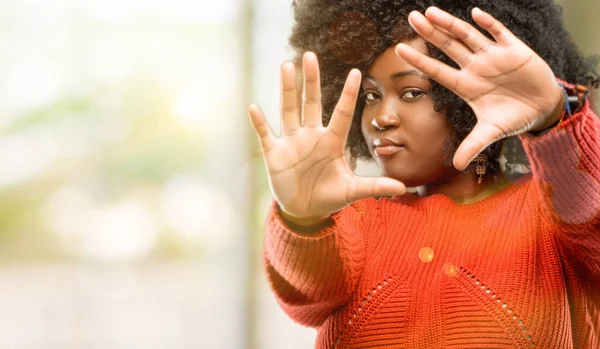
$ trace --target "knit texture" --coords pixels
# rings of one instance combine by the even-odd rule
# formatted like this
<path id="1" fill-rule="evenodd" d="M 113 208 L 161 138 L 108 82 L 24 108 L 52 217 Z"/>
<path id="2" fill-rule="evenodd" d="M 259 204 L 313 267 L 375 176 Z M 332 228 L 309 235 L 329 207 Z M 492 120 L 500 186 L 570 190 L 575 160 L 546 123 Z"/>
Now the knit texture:
<path id="1" fill-rule="evenodd" d="M 589 106 L 543 136 L 520 135 L 533 171 L 498 193 L 474 204 L 460 206 L 441 193 L 422 197 L 410 194 L 397 197 L 361 200 L 332 215 L 330 223 L 315 232 L 301 232 L 286 225 L 275 202 L 268 213 L 264 246 L 264 266 L 272 289 L 282 309 L 296 322 L 319 329 L 315 348 L 403 348 L 414 349 L 449 348 L 551 348 L 600 349 L 600 121 Z"/>

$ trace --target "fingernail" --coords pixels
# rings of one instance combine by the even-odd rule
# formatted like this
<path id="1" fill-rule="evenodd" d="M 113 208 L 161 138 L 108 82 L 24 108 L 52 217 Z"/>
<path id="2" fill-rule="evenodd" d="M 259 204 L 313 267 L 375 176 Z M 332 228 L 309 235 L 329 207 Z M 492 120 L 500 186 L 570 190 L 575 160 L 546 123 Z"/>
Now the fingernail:
<path id="1" fill-rule="evenodd" d="M 397 45 L 396 46 L 395 51 L 396 55 L 399 55 L 399 51 L 404 49 L 406 45 L 402 43 L 401 43 Z"/>
<path id="2" fill-rule="evenodd" d="M 427 12 L 436 11 L 440 11 L 440 9 L 439 8 L 435 6 L 433 6 L 429 7 L 426 11 Z"/>
<path id="3" fill-rule="evenodd" d="M 417 15 L 421 13 L 417 11 L 413 11 L 409 14 L 408 18 L 408 22 L 411 27 L 416 31 L 415 27 L 413 23 L 412 17 Z"/>
<path id="4" fill-rule="evenodd" d="M 316 56 L 312 51 L 308 51 L 304 53 L 304 59 L 314 59 L 315 56 L 316 58 Z"/>

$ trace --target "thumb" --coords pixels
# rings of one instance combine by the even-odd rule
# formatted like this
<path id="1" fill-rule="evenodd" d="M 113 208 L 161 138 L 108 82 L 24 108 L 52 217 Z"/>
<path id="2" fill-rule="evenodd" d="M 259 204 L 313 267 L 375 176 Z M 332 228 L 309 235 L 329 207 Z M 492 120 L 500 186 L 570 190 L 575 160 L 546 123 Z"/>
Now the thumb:
<path id="1" fill-rule="evenodd" d="M 406 191 L 405 185 L 401 182 L 388 177 L 361 177 L 355 176 L 348 189 L 347 202 L 350 204 L 361 199 L 366 198 L 382 196 L 388 196 L 403 195 Z"/>
<path id="2" fill-rule="evenodd" d="M 477 155 L 483 151 L 486 147 L 495 142 L 506 137 L 506 133 L 493 124 L 485 123 L 477 123 L 476 125 L 466 138 L 460 144 L 455 154 L 453 161 L 454 166 L 457 170 L 462 171 L 470 164 Z"/>

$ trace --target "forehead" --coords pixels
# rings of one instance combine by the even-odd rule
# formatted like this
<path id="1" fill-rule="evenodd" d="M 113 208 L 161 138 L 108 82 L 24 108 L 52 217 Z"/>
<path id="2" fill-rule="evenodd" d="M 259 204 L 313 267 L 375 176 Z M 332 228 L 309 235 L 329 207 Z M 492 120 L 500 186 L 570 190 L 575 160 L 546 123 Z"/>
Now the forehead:
<path id="1" fill-rule="evenodd" d="M 388 48 L 374 60 L 367 70 L 367 74 L 376 79 L 377 80 L 387 80 L 390 75 L 400 72 L 414 70 L 423 75 L 423 73 L 408 63 L 402 58 L 395 54 L 395 45 Z M 422 53 L 427 54 L 427 48 L 423 39 L 419 38 L 404 42 Z"/>

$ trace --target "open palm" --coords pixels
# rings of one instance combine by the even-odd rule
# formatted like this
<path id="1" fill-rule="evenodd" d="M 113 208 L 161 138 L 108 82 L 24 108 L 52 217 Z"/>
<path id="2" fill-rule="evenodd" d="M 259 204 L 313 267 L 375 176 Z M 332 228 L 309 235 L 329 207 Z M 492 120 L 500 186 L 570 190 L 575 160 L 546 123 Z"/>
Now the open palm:
<path id="1" fill-rule="evenodd" d="M 492 16 L 476 8 L 473 12 L 473 20 L 484 28 L 494 37 L 495 41 L 489 39 L 471 25 L 435 7 L 430 7 L 424 16 L 414 10 L 409 16 L 410 25 L 424 38 L 443 51 L 461 67 L 454 69 L 403 44 L 399 44 L 396 48 L 397 54 L 430 77 L 454 92 L 468 103 L 474 111 L 478 121 L 473 130 L 461 144 L 455 154 L 454 165 L 459 170 L 465 169 L 474 157 L 495 141 L 531 130 L 541 125 L 545 125 L 561 101 L 562 93 L 550 68 L 547 63 Z"/>
<path id="2" fill-rule="evenodd" d="M 359 199 L 373 196 L 400 195 L 405 192 L 405 187 L 402 183 L 390 178 L 361 177 L 354 175 L 347 163 L 344 154 L 344 150 L 356 103 L 360 84 L 361 74 L 356 70 L 351 71 L 330 122 L 326 128 L 322 124 L 321 91 L 317 58 L 313 53 L 308 53 L 303 56 L 304 74 L 304 97 L 302 109 L 298 106 L 295 70 L 294 65 L 288 62 L 283 64 L 281 70 L 281 114 L 282 128 L 281 137 L 277 138 L 272 134 L 263 114 L 256 106 L 251 105 L 249 111 L 252 124 L 259 138 L 271 190 L 282 210 L 290 217 L 307 222 L 323 219 Z M 304 120 L 301 126 L 301 113 Z"/>

